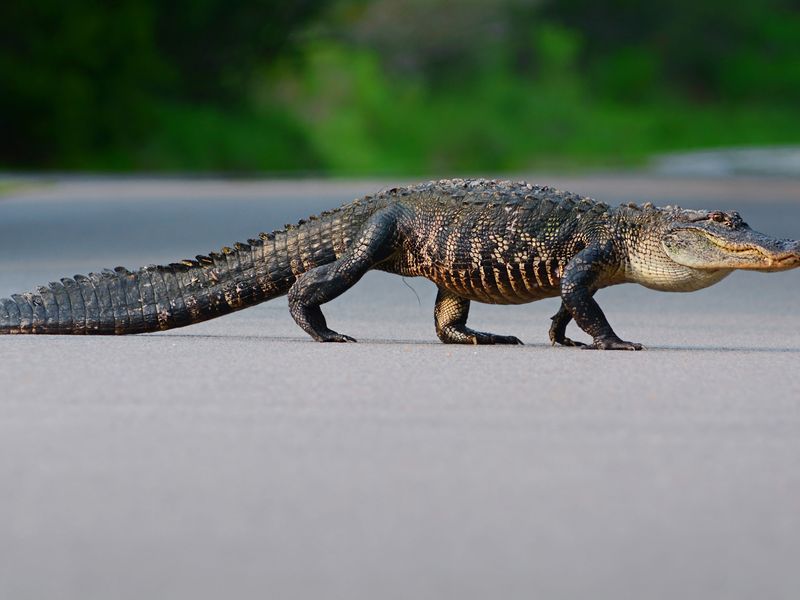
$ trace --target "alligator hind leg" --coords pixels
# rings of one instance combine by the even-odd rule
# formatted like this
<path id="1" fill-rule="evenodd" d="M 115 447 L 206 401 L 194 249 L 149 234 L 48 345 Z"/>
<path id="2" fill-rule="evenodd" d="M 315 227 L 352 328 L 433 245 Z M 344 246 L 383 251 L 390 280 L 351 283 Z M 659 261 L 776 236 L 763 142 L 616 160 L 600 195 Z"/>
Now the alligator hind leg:
<path id="1" fill-rule="evenodd" d="M 299 276 L 288 292 L 290 314 L 299 326 L 316 340 L 322 342 L 355 342 L 355 338 L 335 332 L 328 327 L 320 305 L 333 300 L 355 284 L 371 268 L 390 257 L 394 251 L 396 234 L 395 219 L 391 214 L 385 212 L 374 215 L 364 226 L 352 244 L 350 250 L 337 260 L 310 270 Z"/>
<path id="2" fill-rule="evenodd" d="M 436 300 L 434 315 L 437 335 L 442 342 L 447 343 L 474 344 L 523 344 L 520 340 L 513 336 L 507 336 L 477 331 L 465 326 L 469 311 L 470 301 L 444 289 L 439 288 Z"/>

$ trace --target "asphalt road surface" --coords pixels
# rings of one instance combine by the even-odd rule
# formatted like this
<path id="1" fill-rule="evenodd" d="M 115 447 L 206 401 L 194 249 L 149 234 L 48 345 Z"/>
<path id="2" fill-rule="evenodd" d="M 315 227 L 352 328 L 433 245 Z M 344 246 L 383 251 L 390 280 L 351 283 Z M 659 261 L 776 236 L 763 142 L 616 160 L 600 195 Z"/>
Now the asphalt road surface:
<path id="1" fill-rule="evenodd" d="M 665 294 L 630 285 L 601 291 L 597 298 L 620 336 L 646 344 L 645 352 L 591 352 L 549 346 L 547 331 L 557 300 L 515 307 L 473 305 L 472 326 L 523 338 L 525 347 L 453 347 L 437 343 L 432 322 L 434 287 L 426 281 L 372 273 L 325 309 L 331 326 L 361 340 L 351 345 L 315 344 L 294 325 L 283 298 L 207 323 L 164 333 L 127 337 L 0 336 L 0 598 L 14 599 L 406 599 L 795 599 L 800 597 L 800 271 L 774 274 L 737 273 L 713 288 L 691 294 Z M 0 297 L 61 277 L 121 265 L 131 267 L 195 256 L 380 188 L 381 182 L 276 182 L 63 180 L 21 189 L 0 199 Z M 800 180 L 685 180 L 597 177 L 574 180 L 535 178 L 611 202 L 636 200 L 739 210 L 754 228 L 780 237 L 800 237 Z"/>

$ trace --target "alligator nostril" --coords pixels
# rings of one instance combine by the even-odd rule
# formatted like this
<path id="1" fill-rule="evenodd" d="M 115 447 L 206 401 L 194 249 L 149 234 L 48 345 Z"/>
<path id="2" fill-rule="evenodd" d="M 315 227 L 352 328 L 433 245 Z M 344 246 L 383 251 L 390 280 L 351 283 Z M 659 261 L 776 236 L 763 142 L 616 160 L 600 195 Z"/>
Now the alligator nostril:
<path id="1" fill-rule="evenodd" d="M 784 246 L 786 254 L 784 260 L 789 260 L 795 263 L 800 261 L 800 241 L 787 240 Z"/>

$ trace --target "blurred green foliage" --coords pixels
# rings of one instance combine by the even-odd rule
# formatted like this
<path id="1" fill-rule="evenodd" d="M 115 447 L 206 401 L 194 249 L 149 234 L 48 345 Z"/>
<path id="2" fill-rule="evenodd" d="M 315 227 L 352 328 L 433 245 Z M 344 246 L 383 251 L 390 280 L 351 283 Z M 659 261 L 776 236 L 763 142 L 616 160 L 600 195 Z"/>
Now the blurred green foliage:
<path id="1" fill-rule="evenodd" d="M 0 81 L 4 90 L 0 97 L 0 165 L 30 167 L 124 169 L 142 168 L 217 169 L 265 169 L 319 166 L 319 161 L 306 142 L 302 128 L 287 112 L 269 106 L 253 116 L 247 90 L 256 68 L 290 49 L 290 36 L 326 7 L 322 0 L 170 0 L 121 0 L 111 3 L 100 0 L 37 0 L 33 2 L 0 2 Z M 291 156 L 296 151 L 297 162 L 276 155 Z"/>
<path id="2" fill-rule="evenodd" d="M 0 166 L 27 168 L 365 174 L 436 174 L 579 166 L 636 164 L 655 152 L 707 146 L 799 143 L 800 135 L 800 1 L 784 0 L 736 3 L 720 0 L 677 0 L 648 3 L 630 0 L 299 0 L 177 0 L 173 2 L 121 0 L 113 5 L 96 0 L 41 0 L 35 3 L 7 2 L 0 7 L 0 140 Z"/>

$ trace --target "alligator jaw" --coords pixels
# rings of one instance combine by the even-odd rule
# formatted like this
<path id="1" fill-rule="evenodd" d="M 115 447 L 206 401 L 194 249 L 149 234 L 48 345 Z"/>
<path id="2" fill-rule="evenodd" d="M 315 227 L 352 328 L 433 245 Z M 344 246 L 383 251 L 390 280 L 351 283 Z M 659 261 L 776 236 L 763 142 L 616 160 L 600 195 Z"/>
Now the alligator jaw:
<path id="1" fill-rule="evenodd" d="M 691 225 L 674 228 L 663 236 L 662 245 L 671 259 L 682 265 L 697 269 L 740 269 L 770 272 L 793 269 L 800 266 L 800 241 L 774 239 L 755 231 L 744 225 L 736 229 L 711 231 L 709 227 Z"/>
<path id="2" fill-rule="evenodd" d="M 722 245 L 723 250 L 731 255 L 730 260 L 739 260 L 741 265 L 736 268 L 769 272 L 788 270 L 800 266 L 800 242 L 788 240 L 782 243 L 778 242 L 774 248 L 766 248 L 762 246 L 751 246 L 742 248 L 736 247 L 726 248 Z M 711 242 L 718 243 L 713 238 Z"/>

